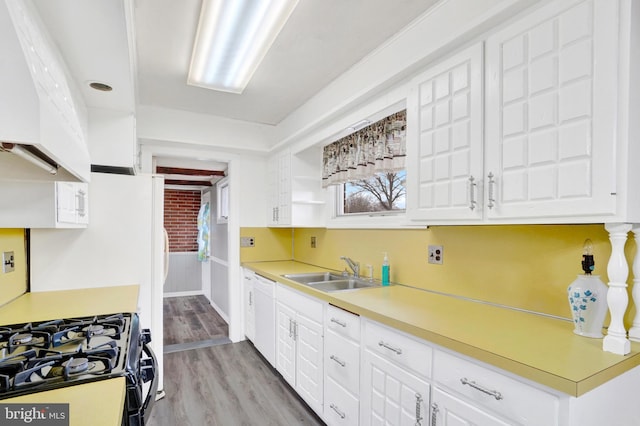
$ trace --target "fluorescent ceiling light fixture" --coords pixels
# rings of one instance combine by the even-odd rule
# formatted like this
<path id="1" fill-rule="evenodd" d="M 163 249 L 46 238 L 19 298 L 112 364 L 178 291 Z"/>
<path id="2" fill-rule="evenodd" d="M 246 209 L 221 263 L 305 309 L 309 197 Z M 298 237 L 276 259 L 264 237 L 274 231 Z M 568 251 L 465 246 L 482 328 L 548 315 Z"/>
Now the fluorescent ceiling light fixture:
<path id="1" fill-rule="evenodd" d="M 298 0 L 203 0 L 191 61 L 187 83 L 196 86 L 234 93 L 242 93 L 262 60 L 298 3 Z"/>
<path id="2" fill-rule="evenodd" d="M 23 147 L 22 145 L 9 143 L 3 143 L 0 145 L 3 151 L 7 151 L 41 168 L 53 175 L 57 174 L 57 164 L 54 163 L 52 164 L 42 158 L 41 158 L 27 148 Z"/>

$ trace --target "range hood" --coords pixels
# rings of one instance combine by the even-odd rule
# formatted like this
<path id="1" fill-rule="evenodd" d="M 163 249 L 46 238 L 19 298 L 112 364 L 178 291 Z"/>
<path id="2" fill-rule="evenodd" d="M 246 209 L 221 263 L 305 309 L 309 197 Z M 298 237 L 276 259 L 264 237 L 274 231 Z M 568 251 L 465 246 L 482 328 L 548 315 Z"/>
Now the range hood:
<path id="1" fill-rule="evenodd" d="M 0 143 L 28 145 L 28 151 L 44 158 L 49 158 L 77 180 L 88 181 L 90 176 L 90 157 L 85 139 L 87 116 L 86 108 L 67 75 L 65 63 L 49 37 L 31 0 L 0 0 L 0 54 L 3 58 L 0 64 Z M 5 150 L 0 157 L 0 162 L 15 158 L 18 164 L 26 163 Z M 0 167 L 0 178 L 7 178 L 5 172 L 6 168 Z"/>

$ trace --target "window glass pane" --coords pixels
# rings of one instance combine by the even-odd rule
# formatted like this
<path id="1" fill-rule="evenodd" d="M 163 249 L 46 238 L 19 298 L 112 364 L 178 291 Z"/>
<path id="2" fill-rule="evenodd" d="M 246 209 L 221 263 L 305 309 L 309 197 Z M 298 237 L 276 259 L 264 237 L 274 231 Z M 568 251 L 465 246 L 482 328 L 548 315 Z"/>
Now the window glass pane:
<path id="1" fill-rule="evenodd" d="M 361 213 L 374 213 L 399 212 L 405 210 L 406 196 L 405 186 L 406 174 L 405 169 L 397 172 L 379 173 L 374 177 L 367 179 L 343 184 L 341 194 L 341 208 L 338 214 L 347 215 Z"/>

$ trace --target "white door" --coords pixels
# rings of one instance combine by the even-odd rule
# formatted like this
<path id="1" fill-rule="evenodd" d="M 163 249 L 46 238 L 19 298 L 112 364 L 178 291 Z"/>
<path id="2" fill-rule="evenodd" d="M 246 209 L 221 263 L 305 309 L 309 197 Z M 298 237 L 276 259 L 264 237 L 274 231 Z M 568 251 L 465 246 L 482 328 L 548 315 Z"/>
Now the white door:
<path id="1" fill-rule="evenodd" d="M 580 215 L 611 214 L 615 212 L 615 174 L 613 168 L 616 136 L 617 72 L 617 12 L 609 0 L 553 2 L 489 37 L 487 41 L 486 133 L 485 202 L 488 218 L 564 217 Z"/>
<path id="2" fill-rule="evenodd" d="M 294 336 L 295 330 L 295 317 L 296 313 L 292 309 L 281 303 L 277 303 L 276 308 L 277 329 L 276 354 L 276 368 L 289 384 L 295 388 L 296 384 L 296 344 Z"/>
<path id="3" fill-rule="evenodd" d="M 428 417 L 429 413 L 430 385 L 424 380 L 412 373 L 384 359 L 367 349 L 364 353 L 364 360 L 362 373 L 361 410 L 361 425 L 388 426 L 424 426 L 429 425 Z"/>
<path id="4" fill-rule="evenodd" d="M 469 403 L 453 396 L 437 388 L 434 388 L 433 396 L 431 405 L 430 426 L 508 426 L 511 424 L 503 421 L 483 411 Z"/>
<path id="5" fill-rule="evenodd" d="M 307 403 L 318 413 L 322 413 L 323 391 L 323 347 L 322 324 L 316 322 L 308 318 L 302 313 L 298 313 L 296 321 L 296 329 L 294 336 L 296 339 L 297 350 L 296 359 L 296 388 L 298 392 Z"/>
<path id="6" fill-rule="evenodd" d="M 407 214 L 411 220 L 433 219 L 438 220 L 482 219 L 483 138 L 482 87 L 483 44 L 479 43 L 434 66 L 413 80 L 408 102 L 407 115 L 408 124 L 407 163 Z"/>

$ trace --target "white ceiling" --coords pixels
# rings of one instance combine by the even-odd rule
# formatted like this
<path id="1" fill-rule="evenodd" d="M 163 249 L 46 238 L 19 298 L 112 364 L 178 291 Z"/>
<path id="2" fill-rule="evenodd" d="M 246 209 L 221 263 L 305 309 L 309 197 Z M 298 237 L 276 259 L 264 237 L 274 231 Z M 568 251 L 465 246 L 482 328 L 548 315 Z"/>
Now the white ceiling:
<path id="1" fill-rule="evenodd" d="M 140 105 L 172 108 L 259 123 L 276 125 L 328 84 L 437 2 L 439 0 L 300 0 L 299 4 L 242 95 L 214 91 L 186 85 L 190 56 L 200 8 L 201 0 L 34 0 L 46 26 L 64 56 L 72 76 L 81 88 L 86 104 L 92 107 L 134 111 Z M 89 81 L 99 81 L 113 85 L 113 93 L 100 93 L 86 87 Z"/>

